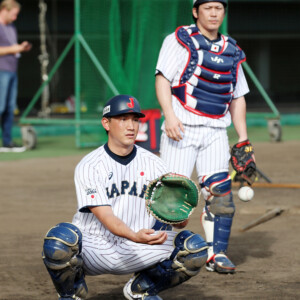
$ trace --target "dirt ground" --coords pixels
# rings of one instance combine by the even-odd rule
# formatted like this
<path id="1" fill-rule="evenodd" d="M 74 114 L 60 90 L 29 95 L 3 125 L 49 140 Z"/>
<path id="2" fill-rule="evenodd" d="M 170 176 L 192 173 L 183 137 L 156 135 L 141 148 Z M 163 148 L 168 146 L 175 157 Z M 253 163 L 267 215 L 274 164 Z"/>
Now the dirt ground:
<path id="1" fill-rule="evenodd" d="M 235 198 L 236 210 L 228 254 L 237 267 L 237 272 L 233 275 L 222 275 L 208 272 L 203 268 L 196 277 L 177 287 L 163 292 L 159 295 L 165 299 L 208 299 L 212 300 L 231 299 L 300 299 L 300 240 L 299 236 L 300 220 L 300 189 L 255 187 L 255 195 L 251 202 L 244 203 L 237 198 L 237 187 L 233 191 Z M 74 167 L 81 158 L 80 156 L 67 157 L 6 162 L 0 162 L 1 173 L 0 188 L 1 193 L 0 228 L 0 299 L 28 300 L 37 299 L 57 299 L 55 290 L 43 264 L 41 257 L 43 237 L 50 227 L 62 221 L 71 221 L 76 208 L 75 191 L 73 181 Z M 300 141 L 276 143 L 255 143 L 257 164 L 260 170 L 275 183 L 300 183 Z M 117 276 L 86 277 L 89 291 L 88 299 L 93 300 L 102 299 L 106 300 L 123 299 L 122 288 L 131 275 Z M 244 225 L 276 207 L 284 210 L 282 214 L 245 232 L 240 230 Z M 199 219 L 203 203 L 203 199 L 192 217 L 187 229 L 203 234 Z M 260 182 L 266 182 L 261 177 Z"/>

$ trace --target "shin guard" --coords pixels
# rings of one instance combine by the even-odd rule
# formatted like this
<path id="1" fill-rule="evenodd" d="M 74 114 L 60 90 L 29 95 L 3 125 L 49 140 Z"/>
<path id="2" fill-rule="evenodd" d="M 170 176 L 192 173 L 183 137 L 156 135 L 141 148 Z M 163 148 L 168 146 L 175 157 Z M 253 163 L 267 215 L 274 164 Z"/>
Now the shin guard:
<path id="1" fill-rule="evenodd" d="M 43 261 L 50 275 L 54 285 L 61 298 L 71 298 L 77 296 L 81 298 L 85 298 L 88 290 L 84 278 L 83 267 L 83 261 L 80 254 L 81 252 L 82 235 L 79 229 L 74 225 L 70 223 L 60 223 L 49 230 L 44 239 L 43 252 Z"/>

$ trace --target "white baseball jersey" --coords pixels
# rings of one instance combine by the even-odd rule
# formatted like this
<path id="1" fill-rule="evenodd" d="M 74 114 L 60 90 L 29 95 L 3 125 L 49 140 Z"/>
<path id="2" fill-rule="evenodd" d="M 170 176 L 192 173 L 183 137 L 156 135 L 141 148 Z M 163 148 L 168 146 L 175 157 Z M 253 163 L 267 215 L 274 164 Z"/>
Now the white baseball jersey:
<path id="1" fill-rule="evenodd" d="M 186 110 L 174 96 L 172 96 L 172 105 L 176 115 L 184 125 L 185 132 L 182 133 L 183 139 L 178 142 L 168 138 L 164 130 L 164 124 L 163 122 L 160 149 L 161 157 L 168 167 L 171 172 L 175 172 L 190 177 L 195 166 L 197 171 L 199 182 L 201 182 L 201 177 L 207 175 L 225 171 L 228 171 L 230 158 L 228 138 L 226 129 L 231 123 L 231 116 L 229 110 L 224 117 L 216 119 L 198 115 Z M 177 40 L 174 32 L 166 37 L 161 48 L 156 68 L 156 74 L 161 73 L 170 82 L 171 86 L 178 86 L 180 77 L 188 61 L 189 53 Z M 233 100 L 245 95 L 249 90 L 243 70 L 240 64 L 238 71 L 237 83 L 234 92 Z M 224 40 L 220 38 L 215 44 L 223 47 Z"/>
<path id="2" fill-rule="evenodd" d="M 111 206 L 113 213 L 135 232 L 144 228 L 151 229 L 155 223 L 155 219 L 147 212 L 145 204 L 145 192 L 147 184 L 151 181 L 167 172 L 167 168 L 160 158 L 139 146 L 135 146 L 131 154 L 125 157 L 121 157 L 111 152 L 106 144 L 93 151 L 82 159 L 75 169 L 75 182 L 78 205 L 78 210 L 73 219 L 73 223 L 80 228 L 83 234 L 83 246 L 82 253 L 85 272 L 90 275 L 97 275 L 106 273 L 115 274 L 126 274 L 138 271 L 152 265 L 169 257 L 173 249 L 173 240 L 176 232 L 168 231 L 168 240 L 162 245 L 151 245 L 135 243 L 125 238 L 116 236 L 107 229 L 88 208 L 92 206 Z"/>
<path id="3" fill-rule="evenodd" d="M 156 74 L 161 73 L 171 84 L 171 86 L 177 86 L 179 83 L 180 77 L 188 61 L 189 53 L 177 40 L 174 32 L 166 37 L 161 48 L 156 68 Z M 229 110 L 223 118 L 215 119 L 197 115 L 185 109 L 176 98 L 177 97 L 172 96 L 172 105 L 176 116 L 180 119 L 183 124 L 196 125 L 202 125 L 212 127 L 228 127 L 231 123 L 231 117 Z M 236 86 L 234 92 L 234 99 L 238 98 L 247 94 L 249 90 L 241 64 L 238 70 L 238 77 Z M 224 42 L 222 38 L 214 43 L 222 47 Z"/>

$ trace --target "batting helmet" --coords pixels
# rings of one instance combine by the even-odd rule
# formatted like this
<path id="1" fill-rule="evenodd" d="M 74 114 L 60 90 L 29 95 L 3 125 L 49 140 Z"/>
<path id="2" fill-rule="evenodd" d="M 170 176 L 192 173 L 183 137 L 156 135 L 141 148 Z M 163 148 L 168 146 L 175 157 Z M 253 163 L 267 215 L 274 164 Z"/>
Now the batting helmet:
<path id="1" fill-rule="evenodd" d="M 194 4 L 193 5 L 194 7 L 201 4 L 208 2 L 221 2 L 224 6 L 225 8 L 227 5 L 227 0 L 194 0 Z"/>
<path id="2" fill-rule="evenodd" d="M 129 95 L 117 95 L 119 96 L 115 96 L 108 101 L 105 105 L 103 111 L 103 117 L 111 117 L 120 115 L 125 114 L 133 113 L 137 115 L 140 118 L 146 117 L 145 116 L 141 111 L 139 103 L 137 99 Z"/>

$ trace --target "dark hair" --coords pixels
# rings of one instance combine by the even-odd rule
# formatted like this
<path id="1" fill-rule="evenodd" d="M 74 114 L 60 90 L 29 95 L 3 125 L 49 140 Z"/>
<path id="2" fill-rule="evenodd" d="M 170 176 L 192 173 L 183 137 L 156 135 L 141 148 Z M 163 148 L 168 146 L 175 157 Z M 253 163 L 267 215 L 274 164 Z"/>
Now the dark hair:
<path id="1" fill-rule="evenodd" d="M 198 9 L 201 4 L 205 4 L 203 3 L 198 3 L 198 5 L 196 1 L 195 4 L 193 7 L 194 9 L 195 7 L 198 14 Z M 197 21 L 197 17 L 196 19 L 192 13 L 192 15 L 193 18 L 195 25 Z M 223 4 L 225 11 L 226 14 L 226 6 L 223 2 L 219 2 Z M 218 2 L 217 0 L 216 2 Z"/>

